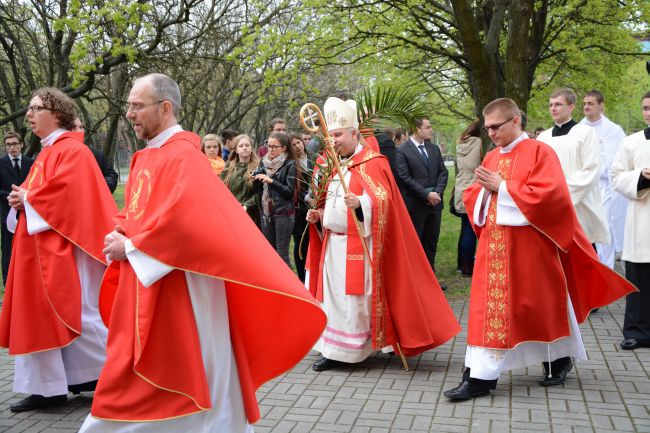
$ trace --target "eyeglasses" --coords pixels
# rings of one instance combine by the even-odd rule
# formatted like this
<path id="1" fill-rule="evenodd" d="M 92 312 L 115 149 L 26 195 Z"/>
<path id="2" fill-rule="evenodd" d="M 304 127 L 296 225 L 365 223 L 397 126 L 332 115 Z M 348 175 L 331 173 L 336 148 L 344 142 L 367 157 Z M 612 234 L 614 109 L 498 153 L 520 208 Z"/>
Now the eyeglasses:
<path id="1" fill-rule="evenodd" d="M 29 106 L 28 107 L 28 111 L 32 111 L 33 113 L 37 113 L 45 110 L 54 111 L 53 109 L 42 106 L 35 105 L 31 105 Z"/>
<path id="2" fill-rule="evenodd" d="M 16 147 L 21 145 L 21 143 L 15 143 L 11 142 L 13 143 L 5 143 L 5 146 L 8 147 Z"/>
<path id="3" fill-rule="evenodd" d="M 136 114 L 143 109 L 150 106 L 165 102 L 164 100 L 159 100 L 149 104 L 131 104 L 127 103 L 126 108 L 126 112 L 132 111 L 131 112 L 135 114 Z"/>
<path id="4" fill-rule="evenodd" d="M 277 145 L 267 145 L 267 148 L 270 149 L 275 149 L 284 147 L 285 146 Z"/>
<path id="5" fill-rule="evenodd" d="M 511 121 L 514 119 L 514 116 L 498 124 L 488 126 L 484 126 L 482 129 L 487 133 L 491 131 L 497 132 L 502 126 Z"/>

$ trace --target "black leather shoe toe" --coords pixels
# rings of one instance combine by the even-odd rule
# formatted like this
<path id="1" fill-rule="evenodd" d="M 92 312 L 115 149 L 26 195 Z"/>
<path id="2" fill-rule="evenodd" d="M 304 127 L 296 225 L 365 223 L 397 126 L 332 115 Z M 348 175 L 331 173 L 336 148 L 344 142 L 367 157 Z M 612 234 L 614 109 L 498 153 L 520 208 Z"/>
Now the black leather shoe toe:
<path id="1" fill-rule="evenodd" d="M 573 367 L 573 361 L 570 361 L 566 367 L 556 372 L 552 372 L 552 374 L 550 377 L 546 374 L 541 378 L 539 384 L 542 386 L 555 386 L 564 384 L 566 380 L 568 374 Z"/>
<path id="2" fill-rule="evenodd" d="M 620 347 L 625 350 L 633 350 L 641 346 L 637 339 L 633 338 L 626 338 L 620 343 Z"/>
<path id="3" fill-rule="evenodd" d="M 68 391 L 75 395 L 82 393 L 80 392 L 94 392 L 96 388 L 97 382 L 97 380 L 96 380 L 88 382 L 79 384 L 72 385 L 68 385 Z"/>
<path id="4" fill-rule="evenodd" d="M 322 357 L 321 359 L 317 361 L 312 365 L 312 369 L 317 372 L 330 370 L 335 368 L 347 365 L 347 363 L 326 358 Z"/>
<path id="5" fill-rule="evenodd" d="M 488 395 L 490 390 L 486 387 L 475 383 L 471 381 L 465 380 L 457 387 L 450 390 L 444 392 L 444 396 L 452 400 L 457 401 L 461 401 L 482 396 Z"/>
<path id="6" fill-rule="evenodd" d="M 10 411 L 16 413 L 53 407 L 67 403 L 67 396 L 65 395 L 46 397 L 39 395 L 32 395 L 10 406 Z"/>

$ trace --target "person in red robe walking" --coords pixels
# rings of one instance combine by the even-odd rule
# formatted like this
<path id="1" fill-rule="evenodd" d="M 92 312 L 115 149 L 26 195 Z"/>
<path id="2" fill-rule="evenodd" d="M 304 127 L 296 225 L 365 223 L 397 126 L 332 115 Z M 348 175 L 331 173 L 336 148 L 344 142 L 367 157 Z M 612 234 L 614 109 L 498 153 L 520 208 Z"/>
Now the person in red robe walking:
<path id="1" fill-rule="evenodd" d="M 32 167 L 26 181 L 20 186 L 14 186 L 8 198 L 12 209 L 8 218 L 15 224 L 17 211 L 20 215 L 17 224 L 3 308 L 0 317 L 0 345 L 9 348 L 10 355 L 15 355 L 14 391 L 32 395 L 10 406 L 12 413 L 54 406 L 67 402 L 67 392 L 93 391 L 104 363 L 107 333 L 98 311 L 98 290 L 105 268 L 105 257 L 102 252 L 104 232 L 112 227 L 111 216 L 117 211 L 117 207 L 89 148 L 83 144 L 83 133 L 69 131 L 74 127 L 75 105 L 72 99 L 56 89 L 44 88 L 34 92 L 26 115 L 33 133 L 41 139 L 42 150 Z"/>
<path id="2" fill-rule="evenodd" d="M 543 362 L 544 373 L 539 385 L 550 386 L 563 384 L 575 360 L 587 359 L 578 324 L 584 322 L 592 309 L 603 307 L 635 290 L 632 285 L 600 262 L 578 222 L 559 160 L 552 148 L 522 133 L 520 111 L 512 100 L 503 98 L 489 103 L 483 111 L 485 128 L 497 148 L 487 154 L 481 166 L 476 171 L 477 180 L 464 192 L 463 199 L 471 222 L 479 240 L 470 294 L 469 321 L 464 375 L 460 386 L 443 393 L 451 400 L 463 400 L 489 394 L 489 390 L 495 388 L 500 372 Z"/>
<path id="3" fill-rule="evenodd" d="M 329 97 L 324 106 L 324 114 L 336 153 L 340 156 L 341 176 L 334 170 L 328 174 L 323 170 L 318 176 L 329 176 L 320 181 L 322 192 L 317 194 L 318 207 L 308 211 L 307 219 L 310 224 L 309 276 L 306 284 L 323 306 L 328 317 L 327 328 L 315 348 L 323 356 L 311 366 L 317 372 L 363 361 L 375 350 L 393 351 L 397 354 L 407 356 L 416 355 L 445 343 L 460 331 L 460 327 L 427 260 L 394 179 L 387 158 L 371 148 L 360 144 L 355 101 Z M 350 191 L 345 193 L 341 181 L 342 176 Z"/>
<path id="4" fill-rule="evenodd" d="M 147 141 L 147 147 L 134 155 L 125 192 L 125 206 L 115 219 L 115 230 L 106 236 L 104 253 L 113 260 L 106 274 L 100 297 L 100 310 L 109 327 L 106 365 L 99 380 L 91 411 L 80 431 L 84 433 L 111 432 L 188 432 L 197 433 L 220 432 L 245 433 L 260 416 L 254 392 L 261 384 L 291 368 L 305 356 L 325 327 L 325 315 L 297 278 L 268 243 L 241 206 L 216 175 L 200 149 L 200 136 L 183 130 L 176 122 L 181 108 L 181 96 L 177 83 L 165 74 L 152 74 L 136 80 L 128 98 L 127 118 L 131 121 L 138 138 Z M 223 230 L 208 229 L 216 220 Z"/>

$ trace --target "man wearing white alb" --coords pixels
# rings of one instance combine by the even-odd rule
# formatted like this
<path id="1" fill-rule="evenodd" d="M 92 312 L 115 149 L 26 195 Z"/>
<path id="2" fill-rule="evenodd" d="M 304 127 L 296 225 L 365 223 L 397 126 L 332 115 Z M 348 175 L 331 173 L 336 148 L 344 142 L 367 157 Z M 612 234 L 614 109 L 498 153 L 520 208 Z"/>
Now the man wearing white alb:
<path id="1" fill-rule="evenodd" d="M 489 103 L 484 110 L 485 128 L 497 148 L 487 154 L 481 166 L 476 171 L 477 181 L 465 190 L 463 199 L 479 241 L 471 289 L 465 369 L 461 385 L 443 393 L 447 398 L 458 401 L 486 395 L 495 388 L 501 372 L 541 363 L 545 369 L 539 385 L 552 386 L 564 384 L 575 360 L 585 360 L 586 355 L 578 324 L 586 319 L 590 310 L 606 304 L 632 290 L 631 286 L 617 274 L 598 263 L 597 256 L 579 226 L 559 161 L 550 147 L 522 133 L 520 112 L 513 100 L 502 98 Z"/>
<path id="2" fill-rule="evenodd" d="M 622 128 L 607 118 L 604 114 L 604 97 L 599 90 L 591 90 L 585 94 L 583 101 L 583 110 L 586 117 L 581 120 L 580 124 L 594 128 L 600 145 L 600 172 L 599 183 L 605 215 L 610 231 L 610 243 L 597 243 L 596 247 L 601 262 L 613 269 L 616 258 L 623 250 L 623 241 L 627 200 L 623 195 L 613 190 L 611 183 L 610 172 L 614 157 L 621 142 L 626 137 Z"/>
<path id="3" fill-rule="evenodd" d="M 563 88 L 554 91 L 551 95 L 549 101 L 549 110 L 555 126 L 542 132 L 537 139 L 551 146 L 559 158 L 566 181 L 579 222 L 588 238 L 592 244 L 599 243 L 606 244 L 610 243 L 609 229 L 605 216 L 599 184 L 599 178 L 601 173 L 600 162 L 600 145 L 595 131 L 591 128 L 575 122 L 572 117 L 572 112 L 575 107 L 576 95 L 571 89 Z"/>

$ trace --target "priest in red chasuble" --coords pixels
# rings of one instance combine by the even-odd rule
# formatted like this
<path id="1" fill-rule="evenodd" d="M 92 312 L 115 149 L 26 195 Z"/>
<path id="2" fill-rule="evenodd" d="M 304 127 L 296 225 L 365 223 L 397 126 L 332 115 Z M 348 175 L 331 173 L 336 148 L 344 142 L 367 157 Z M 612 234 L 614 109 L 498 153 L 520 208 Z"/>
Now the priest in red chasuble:
<path id="1" fill-rule="evenodd" d="M 467 347 L 463 380 L 459 386 L 444 393 L 451 400 L 463 400 L 489 394 L 489 390 L 495 388 L 500 372 L 543 363 L 544 374 L 540 381 L 541 386 L 563 385 L 575 361 L 587 359 L 578 324 L 586 320 L 591 310 L 602 307 L 635 290 L 633 286 L 600 262 L 578 221 L 560 163 L 552 148 L 522 133 L 520 111 L 511 99 L 494 100 L 483 109 L 485 129 L 498 147 L 486 155 L 481 167 L 476 170 L 476 182 L 467 189 L 463 197 L 471 221 L 479 239 L 478 249 L 471 287 Z"/>
<path id="2" fill-rule="evenodd" d="M 21 186 L 14 186 L 8 198 L 12 209 L 8 219 L 11 225 L 17 224 L 3 307 L 0 317 L 0 345 L 9 348 L 9 353 L 15 356 L 14 391 L 31 395 L 9 407 L 13 413 L 55 406 L 66 402 L 68 391 L 75 393 L 94 390 L 106 357 L 107 330 L 100 317 L 98 307 L 99 286 L 106 266 L 102 251 L 104 232 L 113 226 L 111 218 L 118 209 L 89 148 L 83 144 L 83 133 L 70 132 L 74 125 L 75 102 L 57 89 L 43 88 L 34 92 L 26 116 L 34 135 L 41 139 L 42 150 L 34 163 L 26 180 Z"/>
<path id="3" fill-rule="evenodd" d="M 326 321 L 324 313 L 297 278 L 268 243 L 238 202 L 215 174 L 200 148 L 200 136 L 184 131 L 177 122 L 181 107 L 181 97 L 178 84 L 166 75 L 152 74 L 135 81 L 128 98 L 127 118 L 131 121 L 137 137 L 147 142 L 147 147 L 134 155 L 125 192 L 125 206 L 115 219 L 115 230 L 106 236 L 104 251 L 112 262 L 105 276 L 100 295 L 100 310 L 109 327 L 106 365 L 99 380 L 91 411 L 81 429 L 82 433 L 97 432 L 188 432 L 197 433 L 220 432 L 242 433 L 252 431 L 251 424 L 261 418 L 254 393 L 260 385 L 291 368 L 304 357 L 322 332 Z M 205 229 L 216 223 L 222 230 Z"/>
<path id="4" fill-rule="evenodd" d="M 360 144 L 355 101 L 329 98 L 324 105 L 324 116 L 337 153 L 340 157 L 341 176 L 333 170 L 323 171 L 318 176 L 325 176 L 317 208 L 308 211 L 308 220 L 311 224 L 307 285 L 322 305 L 328 317 L 327 327 L 315 348 L 323 356 L 311 366 L 316 372 L 363 361 L 375 350 L 393 351 L 397 354 L 414 355 L 443 344 L 459 332 L 460 327 L 427 261 L 391 172 L 387 158 Z M 350 190 L 345 194 L 341 177 Z"/>

